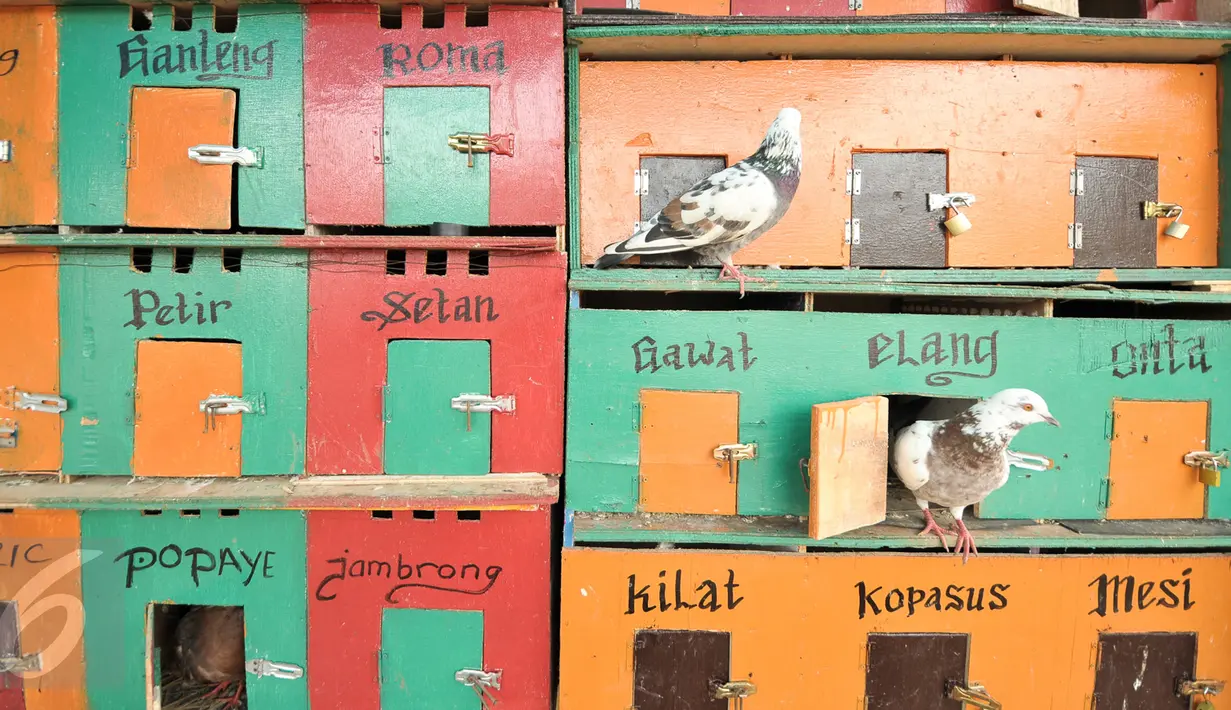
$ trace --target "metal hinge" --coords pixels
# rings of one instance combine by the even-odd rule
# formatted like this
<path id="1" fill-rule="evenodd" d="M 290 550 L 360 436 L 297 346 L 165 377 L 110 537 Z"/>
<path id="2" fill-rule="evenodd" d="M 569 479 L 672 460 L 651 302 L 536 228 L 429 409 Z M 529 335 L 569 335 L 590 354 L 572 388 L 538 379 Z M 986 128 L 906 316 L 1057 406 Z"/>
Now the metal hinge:
<path id="1" fill-rule="evenodd" d="M 491 690 L 500 690 L 502 670 L 486 671 L 479 669 L 463 669 L 456 672 L 455 680 L 473 689 L 484 708 L 491 708 L 496 705 L 497 699 Z"/>
<path id="2" fill-rule="evenodd" d="M 493 153 L 513 157 L 514 153 L 514 134 L 494 134 L 458 133 L 448 136 L 448 146 L 459 152 L 467 154 L 467 167 L 474 167 L 473 158 L 474 153 Z"/>
<path id="3" fill-rule="evenodd" d="M 1070 223 L 1068 226 L 1068 247 L 1074 249 L 1082 249 L 1082 235 L 1083 227 L 1082 223 Z"/>
<path id="4" fill-rule="evenodd" d="M 844 244 L 860 245 L 860 221 L 857 217 L 845 220 L 845 231 Z"/>
<path id="5" fill-rule="evenodd" d="M 711 685 L 714 699 L 722 700 L 727 699 L 734 699 L 733 710 L 741 710 L 743 706 L 743 700 L 756 693 L 756 687 L 751 681 L 739 680 L 720 684 L 716 682 Z"/>
<path id="6" fill-rule="evenodd" d="M 1054 462 L 1046 456 L 1017 452 L 1010 450 L 1006 450 L 1006 456 L 1010 465 L 1029 470 L 1040 471 L 1051 470 L 1054 466 Z"/>
<path id="7" fill-rule="evenodd" d="M 1080 169 L 1070 169 L 1070 179 L 1069 194 L 1075 196 L 1084 195 L 1084 170 Z"/>
<path id="8" fill-rule="evenodd" d="M 1102 502 L 1102 506 L 1104 510 L 1108 509 L 1110 505 L 1110 500 L 1112 484 L 1111 479 L 1104 479 L 1100 484 L 1100 497 Z"/>
<path id="9" fill-rule="evenodd" d="M 12 144 L 10 140 L 0 140 L 0 163 L 8 163 L 12 161 Z"/>
<path id="10" fill-rule="evenodd" d="M 756 459 L 757 447 L 755 443 L 747 444 L 737 443 L 735 444 L 724 444 L 717 447 L 712 452 L 715 459 L 727 462 L 730 483 L 736 483 L 736 470 L 735 461 Z"/>
<path id="11" fill-rule="evenodd" d="M 0 398 L 0 405 L 10 409 L 47 413 L 60 413 L 66 411 L 67 403 L 65 399 L 56 395 L 44 394 L 32 394 L 18 390 L 14 387 L 7 387 Z"/>
<path id="12" fill-rule="evenodd" d="M 1000 710 L 1002 707 L 1001 703 L 990 696 L 982 685 L 975 683 L 970 683 L 967 687 L 955 682 L 949 682 L 946 698 L 957 700 L 964 703 L 963 708 L 967 705 L 986 710 Z"/>
<path id="13" fill-rule="evenodd" d="M 1183 463 L 1188 466 L 1198 468 L 1200 482 L 1210 487 L 1219 487 L 1221 480 L 1221 469 L 1231 467 L 1231 463 L 1227 452 L 1193 451 L 1183 456 Z"/>
<path id="14" fill-rule="evenodd" d="M 216 428 L 215 416 L 237 414 L 265 414 L 264 395 L 260 395 L 253 399 L 245 399 L 240 397 L 228 395 L 211 394 L 209 397 L 199 402 L 199 411 L 205 413 L 205 433 Z"/>
<path id="15" fill-rule="evenodd" d="M 643 196 L 648 194 L 648 189 L 649 181 L 647 169 L 634 169 L 634 194 Z"/>
<path id="16" fill-rule="evenodd" d="M 0 449 L 9 449 L 17 447 L 17 424 L 14 420 L 8 419 L 0 419 Z"/>
<path id="17" fill-rule="evenodd" d="M 861 175 L 862 173 L 861 169 L 848 169 L 846 172 L 846 195 L 861 195 Z"/>
<path id="18" fill-rule="evenodd" d="M 861 10 L 863 7 L 863 0 L 848 0 L 848 10 Z"/>
<path id="19" fill-rule="evenodd" d="M 190 147 L 187 152 L 189 158 L 203 165 L 237 165 L 241 167 L 262 167 L 263 152 L 261 148 L 252 149 L 245 147 L 234 147 L 222 145 L 203 144 Z"/>
<path id="20" fill-rule="evenodd" d="M 254 659 L 246 661 L 245 666 L 247 673 L 255 675 L 257 678 L 266 677 L 289 680 L 294 680 L 303 677 L 303 668 L 294 664 L 269 661 L 265 659 Z"/>
<path id="21" fill-rule="evenodd" d="M 42 670 L 41 657 L 41 653 L 37 653 L 15 658 L 0 658 L 0 673 L 31 672 L 37 672 Z"/>
<path id="22" fill-rule="evenodd" d="M 625 0 L 626 4 L 626 9 L 640 9 L 640 0 Z"/>

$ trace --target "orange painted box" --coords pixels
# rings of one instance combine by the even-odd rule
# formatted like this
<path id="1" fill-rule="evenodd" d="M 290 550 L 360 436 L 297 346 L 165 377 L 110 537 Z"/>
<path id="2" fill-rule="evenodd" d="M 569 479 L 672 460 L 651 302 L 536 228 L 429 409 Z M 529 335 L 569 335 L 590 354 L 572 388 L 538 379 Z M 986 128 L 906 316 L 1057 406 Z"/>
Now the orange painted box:
<path id="1" fill-rule="evenodd" d="M 0 93 L 4 98 L 0 103 L 0 226 L 47 225 L 57 223 L 59 189 L 57 181 L 58 32 L 54 7 L 29 7 L 25 8 L 0 8 Z"/>
<path id="2" fill-rule="evenodd" d="M 76 511 L 48 510 L 10 510 L 0 514 L 0 603 L 0 656 L 17 666 L 0 675 L 0 708 L 30 710 L 86 710 L 84 645 L 83 640 L 84 618 L 81 567 L 98 556 L 97 552 L 81 551 L 79 515 Z"/>
<path id="3" fill-rule="evenodd" d="M 904 268 L 995 267 L 1123 268 L 1206 267 L 1218 265 L 1218 86 L 1214 64 L 1122 64 L 1000 61 L 766 60 L 762 61 L 588 61 L 579 63 L 579 123 L 575 126 L 579 161 L 580 264 L 592 266 L 607 246 L 627 238 L 700 180 L 753 154 L 782 107 L 799 109 L 802 162 L 797 192 L 782 220 L 733 256 L 736 266 Z M 678 255 L 636 256 L 617 268 L 683 265 Z M 659 99 L 664 84 L 690 99 L 664 112 Z M 692 263 L 716 266 L 718 261 L 702 259 Z"/>
<path id="4" fill-rule="evenodd" d="M 59 470 L 62 458 L 62 422 L 59 412 L 67 407 L 67 402 L 59 396 L 59 255 L 55 249 L 22 247 L 0 250 L 0 301 L 6 304 L 0 311 L 0 360 L 0 471 L 49 472 Z"/>
<path id="5" fill-rule="evenodd" d="M 947 555 L 887 554 L 798 554 L 687 550 L 670 551 L 571 548 L 563 551 L 559 710 L 662 710 L 675 707 L 667 698 L 698 708 L 739 707 L 738 698 L 748 698 L 745 707 L 795 709 L 807 698 L 834 708 L 960 708 L 955 699 L 994 700 L 1006 708 L 1188 708 L 1201 698 L 1200 683 L 1231 677 L 1231 647 L 1226 612 L 1231 604 L 1231 557 L 1225 555 L 986 555 L 966 566 Z"/>

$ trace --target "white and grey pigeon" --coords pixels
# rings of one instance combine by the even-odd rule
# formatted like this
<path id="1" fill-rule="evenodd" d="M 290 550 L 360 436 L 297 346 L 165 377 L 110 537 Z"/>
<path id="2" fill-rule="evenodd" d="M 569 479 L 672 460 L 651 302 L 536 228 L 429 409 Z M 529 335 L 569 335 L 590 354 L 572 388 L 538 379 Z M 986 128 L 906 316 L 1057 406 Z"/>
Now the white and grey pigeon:
<path id="1" fill-rule="evenodd" d="M 948 508 L 956 522 L 957 530 L 947 530 L 959 536 L 954 550 L 967 562 L 970 552 L 978 553 L 972 537 L 962 521 L 964 508 L 979 502 L 1008 481 L 1010 461 L 1016 461 L 1019 455 L 1008 450 L 1009 443 L 1023 429 L 1031 424 L 1043 422 L 1059 427 L 1059 422 L 1050 414 L 1046 402 L 1036 393 L 1027 389 L 1014 388 L 1001 391 L 948 419 L 935 421 L 917 421 L 895 432 L 891 447 L 890 464 L 896 475 L 914 495 L 927 523 L 920 536 L 935 532 L 948 552 L 944 531 L 937 525 L 929 509 L 929 503 Z"/>
<path id="2" fill-rule="evenodd" d="M 702 180 L 674 199 L 630 237 L 607 246 L 595 265 L 597 269 L 609 268 L 634 256 L 694 251 L 702 256 L 718 259 L 723 265 L 719 281 L 729 277 L 739 280 L 741 299 L 746 281 L 761 281 L 765 279 L 744 275 L 732 262 L 732 255 L 774 226 L 787 211 L 798 187 L 801 172 L 802 154 L 800 134 L 801 114 L 796 108 L 781 109 L 755 154 Z"/>

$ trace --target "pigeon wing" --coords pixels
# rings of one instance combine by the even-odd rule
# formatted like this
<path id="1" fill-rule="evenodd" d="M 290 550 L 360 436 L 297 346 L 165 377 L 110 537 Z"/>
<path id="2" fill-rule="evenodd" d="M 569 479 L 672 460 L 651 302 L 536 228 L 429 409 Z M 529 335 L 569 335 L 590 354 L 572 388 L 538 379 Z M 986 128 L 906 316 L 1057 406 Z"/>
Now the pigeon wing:
<path id="1" fill-rule="evenodd" d="M 777 192 L 771 180 L 762 172 L 744 162 L 740 162 L 701 181 L 672 201 L 651 220 L 648 226 L 624 241 L 613 244 L 604 251 L 610 254 L 655 254 L 676 252 L 733 241 L 762 227 L 772 217 L 778 201 Z"/>
<path id="2" fill-rule="evenodd" d="M 909 490 L 916 491 L 926 484 L 932 478 L 927 466 L 928 455 L 932 447 L 932 434 L 942 422 L 932 421 L 918 421 L 899 432 L 893 444 L 890 461 L 896 475 Z"/>

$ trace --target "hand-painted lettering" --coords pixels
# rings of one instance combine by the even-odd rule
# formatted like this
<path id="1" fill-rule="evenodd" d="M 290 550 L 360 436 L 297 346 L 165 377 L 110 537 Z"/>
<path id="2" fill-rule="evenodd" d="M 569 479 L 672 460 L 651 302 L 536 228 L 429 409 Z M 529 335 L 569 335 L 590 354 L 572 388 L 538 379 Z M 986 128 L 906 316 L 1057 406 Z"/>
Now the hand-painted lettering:
<path id="1" fill-rule="evenodd" d="M 116 557 L 112 562 L 119 563 L 123 559 L 126 566 L 125 588 L 132 588 L 137 573 L 153 568 L 156 564 L 166 569 L 186 568 L 195 587 L 200 587 L 202 573 L 216 572 L 216 577 L 222 577 L 230 566 L 236 571 L 235 578 L 246 588 L 256 578 L 258 566 L 261 571 L 261 578 L 273 579 L 272 561 L 275 551 L 261 550 L 251 557 L 244 549 L 238 549 L 238 555 L 228 547 L 220 548 L 218 553 L 199 547 L 193 547 L 186 550 L 175 544 L 167 544 L 159 550 L 143 546 L 132 547 Z"/>
<path id="2" fill-rule="evenodd" d="M 858 618 L 863 619 L 870 613 L 874 616 L 897 613 L 905 610 L 905 617 L 913 616 L 918 610 L 929 609 L 937 611 L 997 611 L 1007 607 L 1008 601 L 1005 593 L 1012 585 L 996 583 L 986 590 L 982 587 L 968 587 L 949 584 L 943 591 L 939 586 L 894 588 L 886 590 L 881 586 L 869 589 L 864 581 L 860 581 L 855 586 L 858 596 Z"/>
<path id="3" fill-rule="evenodd" d="M 325 589 L 335 582 L 342 584 L 349 579 L 373 578 L 399 581 L 386 592 L 385 599 L 388 603 L 395 603 L 394 595 L 403 589 L 422 588 L 474 596 L 485 595 L 495 584 L 504 568 L 497 565 L 488 565 L 482 568 L 476 563 L 447 564 L 426 561 L 408 562 L 399 552 L 395 561 L 349 558 L 349 550 L 344 548 L 342 556 L 327 560 L 327 564 L 336 566 L 336 570 L 322 578 L 315 590 L 315 598 L 320 601 L 331 601 L 337 598 L 340 588 Z"/>
<path id="4" fill-rule="evenodd" d="M 153 76 L 197 73 L 195 80 L 201 82 L 211 82 L 226 78 L 252 80 L 268 80 L 274 77 L 275 39 L 255 47 L 237 42 L 223 41 L 211 45 L 210 31 L 199 30 L 200 43 L 187 45 L 165 43 L 148 50 L 149 41 L 143 33 L 137 33 L 132 38 L 118 44 L 119 58 L 119 78 L 124 80 L 130 73 L 143 78 Z"/>
<path id="5" fill-rule="evenodd" d="M 1212 369 L 1207 360 L 1206 339 L 1204 334 L 1177 340 L 1174 323 L 1167 323 L 1162 328 L 1162 339 L 1151 335 L 1145 342 L 1135 343 L 1123 340 L 1111 348 L 1112 374 L 1116 377 L 1122 379 L 1135 375 L 1173 375 L 1186 370 L 1197 370 L 1203 375 Z"/>
<path id="6" fill-rule="evenodd" d="M 507 70 L 504 54 L 504 44 L 501 39 L 487 43 L 481 48 L 477 45 L 456 45 L 451 42 L 444 43 L 428 42 L 416 49 L 406 44 L 383 44 L 378 47 L 382 61 L 383 76 L 387 78 L 404 77 L 415 71 L 432 72 L 444 69 L 449 75 L 460 72 L 483 73 L 494 72 L 502 76 Z"/>
<path id="7" fill-rule="evenodd" d="M 735 580 L 735 571 L 728 569 L 728 582 L 722 585 L 725 590 L 725 606 L 719 593 L 719 584 L 712 580 L 703 580 L 695 589 L 684 591 L 683 570 L 678 569 L 674 571 L 672 580 L 658 582 L 656 599 L 651 597 L 650 590 L 653 583 L 638 587 L 636 574 L 628 575 L 628 602 L 625 614 L 646 613 L 657 611 L 677 611 L 698 608 L 714 612 L 724 609 L 733 610 L 744 600 L 743 596 L 736 597 L 736 588 L 740 586 Z M 667 580 L 667 570 L 661 570 L 658 574 L 659 580 Z M 700 598 L 695 597 L 694 593 L 700 593 Z M 688 600 L 696 599 L 695 603 Z"/>
<path id="8" fill-rule="evenodd" d="M 158 294 L 151 290 L 134 289 L 123 294 L 131 299 L 133 318 L 122 327 L 131 326 L 138 330 L 148 324 L 145 314 L 153 314 L 153 320 L 157 325 L 165 326 L 177 323 L 181 325 L 194 322 L 198 325 L 217 324 L 219 310 L 230 310 L 234 305 L 228 300 L 208 300 L 208 317 L 206 301 L 194 302 L 190 305 L 184 294 L 179 292 L 175 293 L 177 305 L 164 305 Z M 198 298 L 204 295 L 199 291 L 194 293 Z"/>
<path id="9" fill-rule="evenodd" d="M 451 321 L 471 323 L 489 322 L 497 320 L 500 316 L 495 309 L 494 298 L 478 295 L 450 299 L 442 288 L 433 288 L 431 294 L 415 298 L 416 293 L 389 292 L 382 298 L 389 310 L 373 310 L 360 313 L 360 319 L 366 322 L 381 321 L 377 331 L 383 330 L 385 326 L 409 321 L 418 324 L 431 320 L 443 324 Z"/>
<path id="10" fill-rule="evenodd" d="M 20 54 L 18 48 L 0 51 L 0 77 L 4 77 L 12 73 L 16 68 L 18 60 Z"/>
<path id="11" fill-rule="evenodd" d="M 1087 614 L 1105 617 L 1108 613 L 1121 614 L 1144 610 L 1155 605 L 1168 609 L 1182 608 L 1186 612 L 1197 603 L 1192 600 L 1191 577 L 1192 568 L 1185 568 L 1178 577 L 1153 581 L 1139 580 L 1133 575 L 1100 575 L 1086 586 L 1096 588 L 1095 606 Z"/>
<path id="12" fill-rule="evenodd" d="M 736 348 L 717 344 L 710 339 L 701 344 L 688 342 L 680 344 L 670 344 L 662 348 L 660 357 L 660 345 L 650 336 L 645 336 L 632 345 L 634 353 L 634 372 L 639 373 L 646 371 L 654 373 L 664 368 L 670 368 L 677 371 L 701 366 L 719 369 L 725 367 L 732 372 L 736 371 L 735 351 L 739 352 L 742 371 L 748 371 L 759 358 L 751 355 L 752 348 L 747 334 L 739 331 L 740 347 Z"/>
<path id="13" fill-rule="evenodd" d="M 878 333 L 867 340 L 868 368 L 873 369 L 890 362 L 898 367 L 950 367 L 955 369 L 933 371 L 924 378 L 929 387 L 944 387 L 952 384 L 954 377 L 985 379 L 993 377 L 997 370 L 997 339 L 999 331 L 992 331 L 990 335 L 973 337 L 967 333 L 949 333 L 933 332 L 926 335 L 918 342 L 911 342 L 905 330 L 898 330 L 896 334 Z M 986 366 L 987 372 L 977 372 L 972 369 Z"/>
<path id="14" fill-rule="evenodd" d="M 3 552 L 6 543 L 0 542 L 0 567 L 8 567 L 13 568 L 27 564 L 36 565 L 44 564 L 50 561 L 51 557 L 45 557 L 44 547 L 43 543 L 9 543 L 7 555 Z"/>

